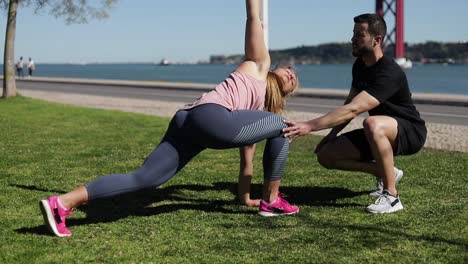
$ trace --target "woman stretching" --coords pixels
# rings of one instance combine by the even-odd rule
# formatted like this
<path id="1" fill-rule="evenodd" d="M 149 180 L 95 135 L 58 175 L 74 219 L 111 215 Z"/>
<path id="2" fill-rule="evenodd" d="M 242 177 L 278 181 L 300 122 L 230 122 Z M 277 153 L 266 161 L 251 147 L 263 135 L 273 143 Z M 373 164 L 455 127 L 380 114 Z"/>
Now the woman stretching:
<path id="1" fill-rule="evenodd" d="M 282 117 L 273 113 L 280 113 L 284 106 L 284 98 L 294 92 L 298 85 L 295 73 L 290 68 L 280 68 L 270 71 L 270 56 L 265 45 L 260 17 L 260 0 L 246 0 L 247 17 L 245 39 L 245 59 L 225 81 L 220 84 L 212 91 L 204 95 L 192 104 L 185 107 L 177 112 L 170 122 L 168 129 L 161 142 L 147 158 L 141 167 L 131 174 L 114 174 L 101 177 L 64 195 L 50 197 L 39 202 L 44 217 L 45 223 L 54 234 L 61 237 L 73 234 L 65 225 L 66 217 L 75 207 L 99 198 L 110 197 L 147 188 L 160 186 L 171 178 L 179 171 L 194 157 L 206 148 L 217 149 L 241 148 L 241 163 L 248 167 L 253 157 L 254 143 L 267 139 L 263 157 L 264 183 L 262 198 L 259 207 L 259 214 L 263 216 L 293 215 L 299 211 L 299 207 L 291 205 L 279 195 L 280 182 L 287 159 L 289 147 L 288 139 L 283 137 L 282 129 L 287 127 Z"/>

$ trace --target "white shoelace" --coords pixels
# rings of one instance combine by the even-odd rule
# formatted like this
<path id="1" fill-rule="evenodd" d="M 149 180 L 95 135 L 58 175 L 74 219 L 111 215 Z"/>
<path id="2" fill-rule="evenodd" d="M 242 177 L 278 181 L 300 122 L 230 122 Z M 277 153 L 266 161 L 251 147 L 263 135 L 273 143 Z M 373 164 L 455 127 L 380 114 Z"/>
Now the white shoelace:
<path id="1" fill-rule="evenodd" d="M 387 194 L 382 194 L 382 196 L 381 194 L 377 200 L 376 200 L 375 204 L 378 205 L 380 205 L 391 202 L 388 200 L 390 200 Z"/>

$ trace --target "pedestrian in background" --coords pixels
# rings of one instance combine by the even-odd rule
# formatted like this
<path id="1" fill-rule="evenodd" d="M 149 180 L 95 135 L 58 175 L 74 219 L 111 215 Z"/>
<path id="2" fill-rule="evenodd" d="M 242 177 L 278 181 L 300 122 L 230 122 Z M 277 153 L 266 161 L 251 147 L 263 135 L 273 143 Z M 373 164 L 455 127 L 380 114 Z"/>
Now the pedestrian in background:
<path id="1" fill-rule="evenodd" d="M 27 66 L 28 70 L 28 77 L 29 79 L 32 75 L 34 70 L 35 70 L 35 66 L 34 62 L 30 56 L 29 61 Z"/>
<path id="2" fill-rule="evenodd" d="M 18 78 L 23 77 L 24 77 L 23 68 L 24 64 L 23 59 L 22 55 L 16 65 L 16 69 Z"/>

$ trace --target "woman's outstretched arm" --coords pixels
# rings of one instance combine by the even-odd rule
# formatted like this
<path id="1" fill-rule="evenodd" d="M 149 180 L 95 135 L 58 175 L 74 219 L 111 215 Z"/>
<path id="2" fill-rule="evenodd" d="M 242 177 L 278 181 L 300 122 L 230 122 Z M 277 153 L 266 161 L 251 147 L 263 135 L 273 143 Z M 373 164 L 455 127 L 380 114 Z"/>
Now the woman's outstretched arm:
<path id="1" fill-rule="evenodd" d="M 270 67 L 270 57 L 265 43 L 263 30 L 260 17 L 261 0 L 246 0 L 246 9 L 247 17 L 245 33 L 245 62 L 241 64 L 237 69 L 240 70 L 261 79 L 265 79 Z"/>
<path id="2" fill-rule="evenodd" d="M 265 44 L 263 28 L 261 23 L 260 16 L 261 0 L 246 0 L 247 17 L 245 35 L 245 54 L 246 60 L 251 60 L 258 63 L 269 63 L 270 57 L 267 49 Z"/>

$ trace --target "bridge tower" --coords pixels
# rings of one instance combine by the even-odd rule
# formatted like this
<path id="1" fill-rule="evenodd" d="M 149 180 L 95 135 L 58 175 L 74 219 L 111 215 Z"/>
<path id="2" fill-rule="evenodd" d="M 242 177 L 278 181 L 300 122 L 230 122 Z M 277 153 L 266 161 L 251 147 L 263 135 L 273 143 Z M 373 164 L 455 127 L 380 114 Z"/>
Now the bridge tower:
<path id="1" fill-rule="evenodd" d="M 396 61 L 401 67 L 406 68 L 410 68 L 412 65 L 411 61 L 405 58 L 404 41 L 404 0 L 376 0 L 376 12 L 379 16 L 384 17 L 387 23 L 387 34 L 383 44 L 384 48 L 390 44 L 394 44 L 394 57 Z M 393 28 L 388 27 L 390 21 L 395 23 Z M 393 20 L 388 19 L 385 17 L 393 17 Z"/>

